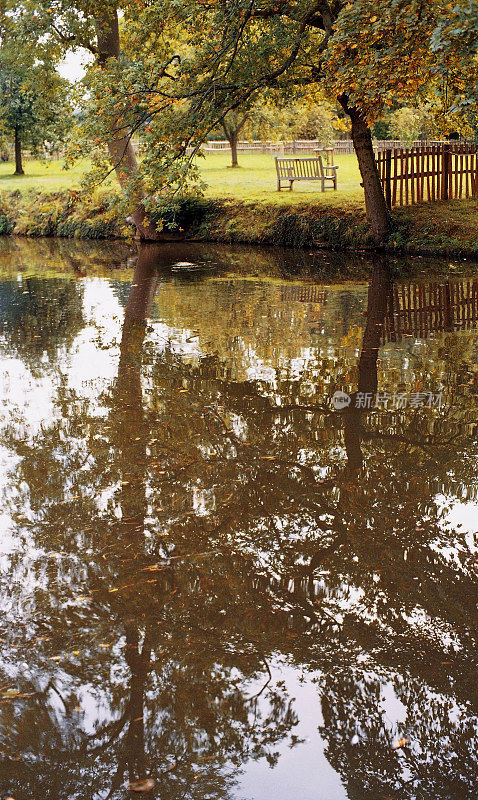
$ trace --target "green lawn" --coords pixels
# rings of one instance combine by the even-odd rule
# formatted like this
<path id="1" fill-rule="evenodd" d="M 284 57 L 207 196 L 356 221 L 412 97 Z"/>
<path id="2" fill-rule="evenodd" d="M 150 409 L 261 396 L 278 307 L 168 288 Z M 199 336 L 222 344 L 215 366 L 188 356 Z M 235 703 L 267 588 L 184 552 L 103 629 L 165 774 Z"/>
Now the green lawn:
<path id="1" fill-rule="evenodd" d="M 322 194 L 319 182 L 296 182 L 292 193 L 287 188 L 278 193 L 276 187 L 276 175 L 274 158 L 271 154 L 251 153 L 239 153 L 239 168 L 230 168 L 230 156 L 228 152 L 209 154 L 198 162 L 202 175 L 208 186 L 206 195 L 212 197 L 224 197 L 238 200 L 258 202 L 290 204 L 318 202 L 328 205 L 344 207 L 350 204 L 355 207 L 363 202 L 363 194 L 360 184 L 360 176 L 355 155 L 335 155 L 335 162 L 338 166 L 338 191 L 328 188 Z"/>
<path id="2" fill-rule="evenodd" d="M 208 186 L 206 193 L 208 197 L 227 198 L 242 201 L 290 204 L 318 202 L 335 207 L 342 207 L 362 205 L 363 199 L 357 162 L 354 155 L 337 155 L 335 161 L 339 167 L 338 174 L 338 190 L 327 189 L 322 193 L 318 182 L 295 183 L 293 193 L 284 188 L 281 193 L 277 193 L 274 157 L 270 154 L 252 153 L 239 153 L 239 168 L 229 168 L 230 154 L 227 152 L 210 154 L 198 160 L 201 173 Z M 78 187 L 83 173 L 86 168 L 86 162 L 77 163 L 72 170 L 64 170 L 62 161 L 41 162 L 28 160 L 24 162 L 25 176 L 13 176 L 14 167 L 12 163 L 0 163 L 0 190 L 19 190 L 40 189 L 51 191 Z"/>
<path id="3" fill-rule="evenodd" d="M 48 191 L 53 191 L 78 187 L 86 167 L 86 162 L 78 162 L 73 169 L 64 170 L 64 162 L 60 160 L 43 161 L 33 160 L 25 160 L 23 164 L 25 175 L 21 176 L 14 175 L 14 164 L 10 162 L 0 162 L 0 190 L 10 191 L 18 189 L 22 191 L 37 189 Z"/>

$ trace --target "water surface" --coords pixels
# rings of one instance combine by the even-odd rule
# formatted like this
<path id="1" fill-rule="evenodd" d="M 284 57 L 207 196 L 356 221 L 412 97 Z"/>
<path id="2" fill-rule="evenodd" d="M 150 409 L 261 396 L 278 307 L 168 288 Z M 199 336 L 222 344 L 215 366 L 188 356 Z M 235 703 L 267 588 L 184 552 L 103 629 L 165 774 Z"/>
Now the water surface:
<path id="1" fill-rule="evenodd" d="M 452 279 L 426 260 L 414 281 L 390 277 L 389 264 L 329 255 L 180 245 L 134 251 L 122 246 L 4 240 L 0 241 L 1 498 L 0 519 L 0 796 L 24 800 L 118 800 L 129 796 L 128 783 L 151 775 L 156 786 L 146 797 L 183 800 L 471 800 L 476 797 L 476 604 L 478 368 L 478 276 L 458 266 Z M 361 279 L 340 283 L 331 277 L 338 261 Z M 330 400 L 339 389 L 353 397 L 348 409 L 336 410 Z M 173 267 L 177 261 L 191 261 L 202 268 L 187 273 Z M 356 408 L 356 398 L 370 395 L 370 408 Z M 390 400 L 375 407 L 377 392 Z"/>

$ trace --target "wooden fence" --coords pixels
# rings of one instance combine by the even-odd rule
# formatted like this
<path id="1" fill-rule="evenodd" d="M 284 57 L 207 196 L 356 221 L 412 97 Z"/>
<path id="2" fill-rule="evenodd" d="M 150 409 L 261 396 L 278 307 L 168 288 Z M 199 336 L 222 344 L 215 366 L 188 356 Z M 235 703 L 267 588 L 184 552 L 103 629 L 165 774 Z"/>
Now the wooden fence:
<path id="1" fill-rule="evenodd" d="M 239 141 L 237 147 L 238 152 L 254 152 L 271 153 L 279 155 L 294 155 L 298 154 L 307 155 L 314 155 L 315 151 L 325 145 L 319 140 L 294 140 L 284 141 L 262 140 L 255 140 L 253 141 Z M 207 141 L 201 146 L 201 150 L 205 153 L 211 152 L 226 151 L 230 150 L 230 143 L 226 140 L 219 140 L 215 141 Z M 343 152 L 353 152 L 353 146 L 351 151 L 346 149 L 340 151 Z M 334 147 L 336 143 L 332 141 L 331 146 Z"/>
<path id="2" fill-rule="evenodd" d="M 324 142 L 318 139 L 310 140 L 301 139 L 297 140 L 276 141 L 270 140 L 255 140 L 251 141 L 241 140 L 238 144 L 238 151 L 243 152 L 272 152 L 286 155 L 305 154 L 314 154 L 315 150 L 324 147 Z M 374 140 L 373 145 L 375 153 L 398 148 L 409 149 L 410 147 L 433 146 L 445 144 L 437 140 L 417 141 L 410 143 L 399 140 Z M 333 147 L 336 154 L 354 154 L 354 149 L 352 139 L 341 139 L 327 142 L 326 146 Z M 201 149 L 205 152 L 228 151 L 230 147 L 228 140 L 212 140 L 204 143 Z"/>
<path id="3" fill-rule="evenodd" d="M 388 207 L 408 205 L 439 200 L 457 199 L 478 195 L 478 145 L 470 143 L 440 144 L 413 147 L 408 149 L 400 148 L 378 152 L 376 158 L 378 168 Z"/>
<path id="4" fill-rule="evenodd" d="M 393 342 L 398 341 L 405 335 L 424 339 L 431 332 L 453 331 L 476 327 L 478 323 L 478 278 L 456 282 L 448 281 L 441 283 L 433 282 L 426 284 L 411 283 L 405 284 L 395 284 L 389 298 L 384 327 L 384 340 Z"/>

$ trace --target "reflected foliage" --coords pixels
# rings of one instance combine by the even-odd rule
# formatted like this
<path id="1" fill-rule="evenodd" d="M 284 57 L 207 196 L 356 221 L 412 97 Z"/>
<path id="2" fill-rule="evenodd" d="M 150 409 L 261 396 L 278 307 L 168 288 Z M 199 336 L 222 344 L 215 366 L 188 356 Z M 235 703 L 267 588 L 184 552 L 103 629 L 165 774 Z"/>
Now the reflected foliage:
<path id="1" fill-rule="evenodd" d="M 53 278 L 45 279 L 32 276 L 20 281 L 0 284 L 0 336 L 5 342 L 6 348 L 11 356 L 15 355 L 33 368 L 45 353 L 49 360 L 55 360 L 62 349 L 68 349 L 83 325 L 82 304 L 82 290 L 77 281 Z"/>
<path id="2" fill-rule="evenodd" d="M 122 798 L 126 782 L 150 775 L 156 780 L 155 797 L 202 799 L 242 797 L 241 773 L 253 759 L 269 770 L 288 746 L 300 748 L 299 715 L 282 671 L 293 669 L 314 681 L 323 706 L 320 730 L 328 760 L 342 780 L 345 798 L 472 798 L 476 748 L 475 633 L 473 629 L 476 596 L 471 535 L 455 523 L 457 511 L 476 501 L 477 331 L 437 332 L 428 338 L 383 344 L 384 314 L 393 283 L 386 265 L 376 265 L 369 286 L 321 286 L 304 277 L 231 275 L 221 266 L 193 279 L 172 275 L 163 249 L 144 248 L 136 261 L 126 306 L 119 272 L 103 283 L 111 306 L 82 312 L 89 321 L 76 345 L 90 353 L 89 340 L 111 365 L 111 381 L 84 360 L 79 382 L 73 337 L 66 342 L 65 364 L 50 383 L 48 414 L 39 430 L 19 404 L 1 433 L 7 476 L 3 497 L 9 545 L 2 557 L 1 750 L 0 791 L 18 798 L 84 798 Z M 436 391 L 443 386 L 443 407 L 333 411 L 329 399 L 335 390 Z M 26 364 L 36 354 L 34 341 L 22 351 Z M 12 333 L 4 348 L 20 353 Z M 49 291 L 52 306 L 63 295 Z M 409 741 L 394 751 L 396 737 Z"/>

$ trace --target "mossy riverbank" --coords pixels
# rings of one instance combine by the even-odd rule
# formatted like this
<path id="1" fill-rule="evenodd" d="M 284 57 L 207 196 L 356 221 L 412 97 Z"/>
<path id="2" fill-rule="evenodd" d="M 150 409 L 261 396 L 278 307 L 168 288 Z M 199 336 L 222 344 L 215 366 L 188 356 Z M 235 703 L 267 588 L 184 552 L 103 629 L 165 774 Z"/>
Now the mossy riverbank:
<path id="1" fill-rule="evenodd" d="M 322 204 L 282 205 L 204 198 L 184 201 L 177 212 L 163 215 L 163 234 L 166 239 L 186 238 L 195 241 L 210 241 L 239 244 L 249 244 L 316 249 L 323 248 L 374 251 L 374 246 L 363 210 L 349 207 L 327 207 Z M 89 199 L 72 190 L 52 192 L 0 192 L 0 234 L 89 239 L 130 238 L 134 233 L 118 212 L 113 191 L 98 191 Z M 466 200 L 422 205 L 394 210 L 394 226 L 386 249 L 390 252 L 458 256 L 478 259 L 478 202 L 475 197 Z M 174 221 L 174 227 L 168 227 Z"/>

